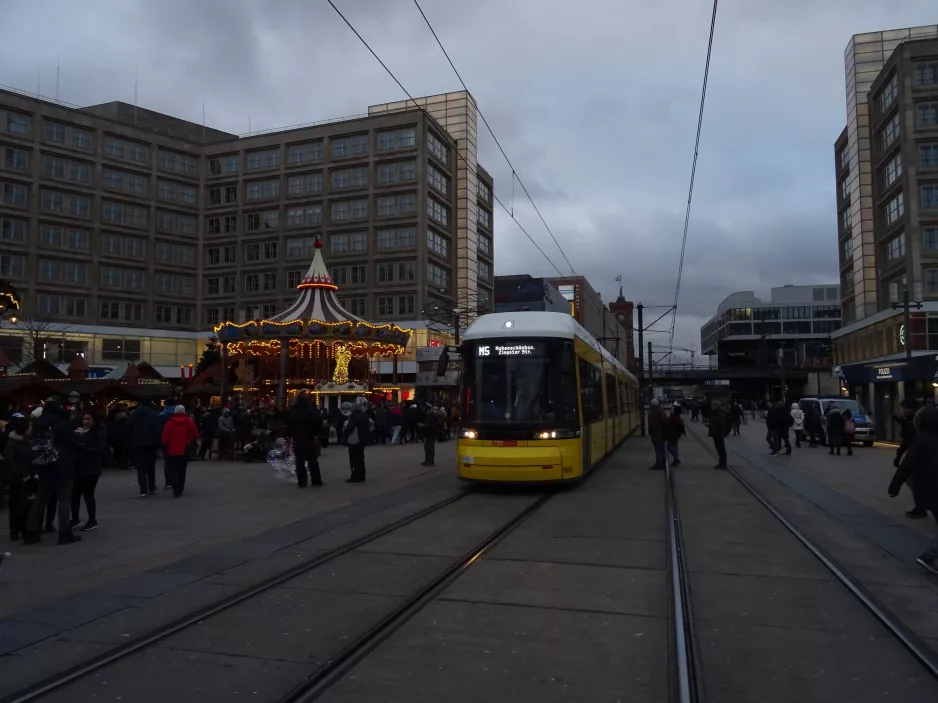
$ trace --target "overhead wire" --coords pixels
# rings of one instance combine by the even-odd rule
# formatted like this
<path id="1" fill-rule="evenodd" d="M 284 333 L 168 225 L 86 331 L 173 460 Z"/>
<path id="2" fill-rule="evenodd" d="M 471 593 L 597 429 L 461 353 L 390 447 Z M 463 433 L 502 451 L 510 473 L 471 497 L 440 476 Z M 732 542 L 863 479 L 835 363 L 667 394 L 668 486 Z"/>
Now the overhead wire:
<path id="1" fill-rule="evenodd" d="M 335 4 L 332 0 L 326 0 L 328 3 L 376 60 L 407 96 L 415 108 L 419 110 L 432 119 L 432 117 L 424 107 L 418 104 L 411 94 L 385 63 Z M 510 217 L 522 232 L 542 255 L 560 276 L 564 275 L 512 213 L 498 197 L 493 192 L 492 197 Z M 458 159 L 462 160 L 464 164 L 469 165 L 465 158 L 461 155 L 457 149 L 455 153 Z"/>
<path id="2" fill-rule="evenodd" d="M 512 171 L 513 185 L 516 180 L 533 207 L 536 213 L 566 262 L 574 276 L 578 276 L 575 269 L 540 211 L 521 178 L 485 117 L 481 109 L 476 105 L 478 114 L 505 160 Z M 453 62 L 428 18 L 422 8 L 418 0 L 413 1 L 459 81 L 465 91 L 469 92 L 468 87 Z"/>
<path id="3" fill-rule="evenodd" d="M 692 201 L 701 136 L 710 66 L 718 7 L 718 0 L 714 0 L 711 19 L 698 118 L 694 151 L 686 209 L 677 279 L 676 283 L 669 343 L 669 355 L 673 350 L 673 346 L 678 307 L 690 218 Z"/>

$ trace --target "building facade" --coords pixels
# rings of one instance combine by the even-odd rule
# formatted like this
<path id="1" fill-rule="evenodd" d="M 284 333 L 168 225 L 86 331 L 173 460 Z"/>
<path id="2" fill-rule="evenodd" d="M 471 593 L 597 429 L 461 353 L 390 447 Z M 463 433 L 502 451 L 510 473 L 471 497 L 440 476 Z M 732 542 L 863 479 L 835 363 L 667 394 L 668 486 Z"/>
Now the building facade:
<path id="1" fill-rule="evenodd" d="M 418 99 L 418 104 L 374 105 L 366 116 L 241 137 L 119 102 L 78 109 L 7 91 L 0 93 L 0 275 L 14 283 L 23 298 L 22 318 L 50 328 L 69 345 L 63 357 L 82 351 L 91 364 L 145 360 L 160 368 L 192 363 L 215 323 L 271 317 L 292 300 L 318 237 L 322 238 L 333 276 L 341 286 L 344 306 L 356 316 L 418 328 L 410 346 L 428 346 L 430 333 L 422 322 L 424 309 L 434 305 L 455 307 L 468 295 L 479 305 L 491 305 L 494 273 L 493 181 L 475 159 L 475 102 L 467 92 Z M 4 349 L 11 359 L 22 356 L 22 329 L 3 328 Z"/>
<path id="2" fill-rule="evenodd" d="M 876 114 L 869 109 L 870 88 L 897 47 L 907 41 L 938 36 L 938 25 L 926 26 L 853 35 L 845 50 L 846 106 L 846 127 L 835 145 L 840 242 L 841 282 L 845 323 L 849 324 L 879 312 L 881 299 L 876 268 L 875 215 L 872 193 L 874 175 L 872 164 L 874 140 L 870 120 Z"/>
<path id="3" fill-rule="evenodd" d="M 893 38 L 883 44 L 883 59 L 869 81 L 862 105 L 866 127 L 864 157 L 857 164 L 849 139 L 842 134 L 836 145 L 841 256 L 843 279 L 859 280 L 854 263 L 861 257 L 864 262 L 864 290 L 876 296 L 864 306 L 864 316 L 853 319 L 834 335 L 835 355 L 850 394 L 874 409 L 875 415 L 891 417 L 908 391 L 919 398 L 933 398 L 938 346 L 938 37 L 938 27 L 903 30 L 905 38 L 896 39 L 892 33 L 880 33 Z M 862 255 L 858 249 L 855 217 L 863 210 Z M 857 172 L 864 177 L 858 204 L 851 186 Z M 906 295 L 914 305 L 906 330 L 903 304 Z M 883 427 L 887 436 L 894 428 Z M 905 359 L 908 349 L 914 360 Z"/>
<path id="4" fill-rule="evenodd" d="M 717 357 L 717 369 L 778 367 L 783 353 L 786 367 L 830 372 L 832 366 L 831 335 L 841 327 L 841 308 L 838 286 L 787 286 L 772 288 L 769 301 L 758 299 L 752 291 L 742 291 L 730 294 L 721 302 L 715 315 L 701 327 L 701 354 Z"/>

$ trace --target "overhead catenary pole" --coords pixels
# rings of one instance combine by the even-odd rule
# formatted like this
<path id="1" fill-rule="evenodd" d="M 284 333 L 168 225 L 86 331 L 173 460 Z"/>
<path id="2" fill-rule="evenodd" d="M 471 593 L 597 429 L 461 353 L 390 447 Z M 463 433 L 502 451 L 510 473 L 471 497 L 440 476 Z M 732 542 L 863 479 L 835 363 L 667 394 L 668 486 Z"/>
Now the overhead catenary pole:
<path id="1" fill-rule="evenodd" d="M 908 286 L 904 286 L 903 291 L 902 303 L 893 303 L 891 307 L 894 309 L 902 309 L 903 313 L 903 333 L 901 341 L 904 347 L 906 366 L 903 377 L 903 395 L 904 399 L 911 399 L 915 394 L 915 382 L 907 377 L 911 374 L 912 344 L 910 320 L 910 311 L 912 308 L 919 309 L 923 306 L 919 301 L 910 302 Z"/>
<path id="2" fill-rule="evenodd" d="M 644 340 L 643 305 L 640 301 L 636 307 L 637 311 L 638 333 L 638 372 L 639 394 L 640 434 L 643 438 L 646 434 L 646 424 L 644 408 L 644 362 L 643 358 L 644 354 Z"/>

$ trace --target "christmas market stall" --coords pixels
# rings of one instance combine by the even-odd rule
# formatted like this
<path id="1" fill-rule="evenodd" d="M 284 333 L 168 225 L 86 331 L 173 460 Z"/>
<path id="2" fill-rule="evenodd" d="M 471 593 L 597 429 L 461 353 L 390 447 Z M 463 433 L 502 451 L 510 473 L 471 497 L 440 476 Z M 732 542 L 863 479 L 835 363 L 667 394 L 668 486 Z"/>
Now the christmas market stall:
<path id="1" fill-rule="evenodd" d="M 371 375 L 372 361 L 381 359 L 397 361 L 403 353 L 413 331 L 391 323 L 372 324 L 346 311 L 336 297 L 338 287 L 326 268 L 322 254 L 322 242 L 317 237 L 313 261 L 306 275 L 297 287 L 299 293 L 294 303 L 283 312 L 268 319 L 241 323 L 225 322 L 215 327 L 215 333 L 222 347 L 223 368 L 232 372 L 222 374 L 222 401 L 226 402 L 228 392 L 238 393 L 258 404 L 282 409 L 287 407 L 296 391 L 304 387 L 317 396 L 321 406 L 337 407 L 351 396 L 363 395 L 376 399 L 395 397 L 400 389 L 394 384 L 377 384 Z"/>

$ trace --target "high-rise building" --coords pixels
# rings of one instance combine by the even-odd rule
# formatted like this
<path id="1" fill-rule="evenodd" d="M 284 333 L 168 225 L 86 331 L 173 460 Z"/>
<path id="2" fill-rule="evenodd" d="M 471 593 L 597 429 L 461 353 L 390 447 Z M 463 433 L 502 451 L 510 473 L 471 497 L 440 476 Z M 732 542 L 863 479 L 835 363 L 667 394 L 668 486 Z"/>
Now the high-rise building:
<path id="1" fill-rule="evenodd" d="M 844 294 L 844 327 L 834 334 L 835 356 L 850 393 L 874 409 L 874 415 L 890 419 L 907 391 L 921 398 L 933 398 L 938 346 L 938 26 L 854 36 L 848 49 L 848 107 L 855 93 L 856 97 L 850 124 L 836 143 L 840 256 Z M 910 312 L 907 330 L 902 308 L 905 295 L 918 306 Z M 886 422 L 877 422 L 881 436 L 891 437 L 894 429 Z M 855 65 L 856 87 L 851 84 L 851 67 Z M 912 361 L 906 360 L 906 349 L 911 351 Z"/>
<path id="2" fill-rule="evenodd" d="M 493 180 L 476 160 L 476 102 L 466 91 L 370 107 L 367 115 L 239 136 L 120 102 L 77 108 L 4 90 L 0 93 L 0 276 L 12 281 L 23 297 L 22 317 L 55 328 L 62 339 L 44 352 L 51 361 L 64 362 L 80 350 L 92 366 L 145 359 L 157 367 L 175 368 L 195 360 L 208 333 L 218 322 L 270 317 L 289 303 L 313 255 L 315 238 L 323 238 L 325 258 L 349 312 L 376 322 L 392 322 L 416 328 L 412 346 L 427 346 L 431 333 L 422 322 L 426 308 L 491 308 L 494 271 Z M 4 324 L 0 345 L 14 362 L 22 358 L 22 334 Z"/>
<path id="3" fill-rule="evenodd" d="M 869 89 L 897 47 L 905 41 L 938 36 L 938 25 L 926 26 L 853 35 L 845 50 L 846 108 L 846 127 L 835 145 L 840 242 L 841 288 L 845 324 L 874 314 L 881 309 L 878 288 L 874 231 L 876 210 L 871 195 L 873 172 L 871 166 L 872 141 L 868 100 Z"/>

